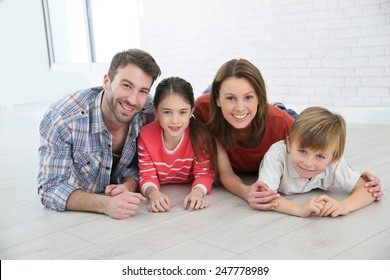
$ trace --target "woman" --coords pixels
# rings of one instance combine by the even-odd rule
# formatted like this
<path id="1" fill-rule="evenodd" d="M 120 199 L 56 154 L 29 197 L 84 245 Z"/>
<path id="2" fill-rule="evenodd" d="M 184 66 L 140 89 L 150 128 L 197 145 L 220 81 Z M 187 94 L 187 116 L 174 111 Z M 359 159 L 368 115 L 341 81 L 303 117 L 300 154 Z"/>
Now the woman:
<path id="1" fill-rule="evenodd" d="M 252 208 L 262 210 L 273 210 L 278 204 L 269 202 L 279 196 L 278 192 L 269 189 L 267 185 L 257 181 L 250 186 L 245 185 L 237 174 L 257 172 L 262 158 L 272 144 L 284 139 L 292 126 L 294 119 L 286 112 L 268 103 L 265 82 L 258 68 L 245 59 L 232 59 L 222 65 L 216 74 L 212 84 L 210 93 L 201 95 L 197 100 L 197 106 L 194 114 L 197 119 L 208 124 L 219 141 L 218 146 L 218 173 L 221 183 L 232 193 L 246 200 Z M 362 175 L 368 182 L 365 187 L 370 187 L 370 191 L 378 201 L 383 194 L 378 179 L 366 172 Z"/>

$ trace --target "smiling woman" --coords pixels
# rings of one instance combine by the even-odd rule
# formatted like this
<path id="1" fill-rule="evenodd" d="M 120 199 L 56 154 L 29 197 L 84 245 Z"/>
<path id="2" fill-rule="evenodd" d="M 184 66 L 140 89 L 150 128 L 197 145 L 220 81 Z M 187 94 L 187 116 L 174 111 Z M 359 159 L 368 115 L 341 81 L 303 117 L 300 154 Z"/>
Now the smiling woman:
<path id="1" fill-rule="evenodd" d="M 248 201 L 256 200 L 252 207 L 262 209 L 273 209 L 273 204 L 261 204 L 258 197 L 252 197 L 259 193 L 270 200 L 278 196 L 274 191 L 264 192 L 251 192 L 251 188 L 243 183 L 238 174 L 257 172 L 261 161 L 268 148 L 276 142 L 285 138 L 294 120 L 288 113 L 268 103 L 265 82 L 258 68 L 246 59 L 232 59 L 221 66 L 217 72 L 213 81 L 210 94 L 204 94 L 198 97 L 196 109 L 194 113 L 197 118 L 208 125 L 220 142 L 218 153 L 218 171 L 221 182 L 229 191 Z M 256 191 L 259 186 L 252 186 Z"/>

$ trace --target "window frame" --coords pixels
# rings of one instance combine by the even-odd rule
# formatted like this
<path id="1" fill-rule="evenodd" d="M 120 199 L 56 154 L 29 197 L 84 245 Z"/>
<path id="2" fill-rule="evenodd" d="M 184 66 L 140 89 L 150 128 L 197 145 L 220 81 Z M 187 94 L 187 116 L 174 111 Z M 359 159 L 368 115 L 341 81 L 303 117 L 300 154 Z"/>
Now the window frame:
<path id="1" fill-rule="evenodd" d="M 108 62 L 96 62 L 96 51 L 94 43 L 94 35 L 92 18 L 91 9 L 91 0 L 83 0 L 84 5 L 83 5 L 85 16 L 85 25 L 87 30 L 88 62 L 82 63 L 63 63 L 55 62 L 54 47 L 50 17 L 48 0 L 42 0 L 42 6 L 44 21 L 46 40 L 47 52 L 49 65 L 49 69 L 54 71 L 69 72 L 85 72 L 106 70 Z M 137 12 L 139 27 L 140 31 L 142 30 L 143 22 L 143 4 L 142 0 L 136 0 L 137 8 Z M 139 32 L 140 49 L 142 47 L 144 40 L 141 32 Z"/>

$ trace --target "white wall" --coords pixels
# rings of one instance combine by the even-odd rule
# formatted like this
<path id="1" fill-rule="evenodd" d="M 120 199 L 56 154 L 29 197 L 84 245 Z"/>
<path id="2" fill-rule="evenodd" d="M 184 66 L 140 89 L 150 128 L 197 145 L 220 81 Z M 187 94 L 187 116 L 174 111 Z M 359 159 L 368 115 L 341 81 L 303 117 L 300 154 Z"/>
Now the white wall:
<path id="1" fill-rule="evenodd" d="M 144 49 L 150 52 L 161 66 L 164 77 L 175 75 L 189 79 L 198 95 L 211 82 L 216 71 L 224 62 L 232 58 L 247 58 L 259 67 L 267 83 L 270 102 L 280 101 L 297 110 L 310 105 L 321 105 L 360 115 L 380 113 L 389 113 L 376 122 L 386 119 L 390 123 L 390 0 L 163 0 L 140 0 L 144 6 L 143 35 Z M 0 107 L 54 100 L 63 95 L 82 88 L 101 83 L 103 73 L 54 72 L 49 69 L 41 0 L 1 0 L 0 5 Z M 372 118 L 360 117 L 362 121 L 372 122 Z"/>
<path id="2" fill-rule="evenodd" d="M 90 73 L 54 72 L 49 69 L 49 64 L 42 5 L 41 0 L 1 0 L 0 6 L 0 109 L 11 108 L 15 105 L 27 104 L 41 102 L 51 102 L 64 95 L 90 85 Z M 94 72 L 93 77 L 98 76 Z"/>
<path id="3" fill-rule="evenodd" d="M 321 105 L 360 115 L 359 120 L 363 120 L 362 114 L 380 111 L 385 112 L 390 123 L 390 0 L 384 0 L 237 0 L 145 0 L 145 47 L 155 56 L 162 67 L 163 75 L 180 75 L 192 82 L 198 94 L 209 84 L 218 68 L 227 60 L 241 57 L 251 60 L 261 70 L 268 87 L 269 102 L 280 101 L 293 108 L 301 108 L 311 105 Z M 359 107 L 358 111 L 352 109 Z"/>

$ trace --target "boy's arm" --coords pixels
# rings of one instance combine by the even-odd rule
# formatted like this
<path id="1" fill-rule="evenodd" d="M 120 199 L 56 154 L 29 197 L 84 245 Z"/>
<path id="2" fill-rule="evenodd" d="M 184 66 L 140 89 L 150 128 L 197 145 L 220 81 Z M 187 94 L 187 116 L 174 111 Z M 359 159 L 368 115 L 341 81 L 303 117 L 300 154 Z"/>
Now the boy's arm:
<path id="1" fill-rule="evenodd" d="M 327 216 L 336 217 L 341 215 L 345 215 L 353 211 L 355 211 L 366 206 L 374 201 L 375 199 L 365 188 L 366 181 L 361 177 L 360 177 L 354 187 L 350 195 L 345 199 L 338 202 L 336 201 L 328 201 L 325 205 L 320 214 L 320 216 Z"/>
<path id="2" fill-rule="evenodd" d="M 324 202 L 317 197 L 315 196 L 303 203 L 296 202 L 288 199 L 284 197 L 281 196 L 277 198 L 272 201 L 279 204 L 275 207 L 274 211 L 300 217 L 307 217 L 311 215 L 311 214 L 315 214 L 318 215 L 323 207 Z"/>

